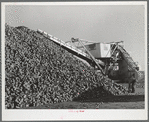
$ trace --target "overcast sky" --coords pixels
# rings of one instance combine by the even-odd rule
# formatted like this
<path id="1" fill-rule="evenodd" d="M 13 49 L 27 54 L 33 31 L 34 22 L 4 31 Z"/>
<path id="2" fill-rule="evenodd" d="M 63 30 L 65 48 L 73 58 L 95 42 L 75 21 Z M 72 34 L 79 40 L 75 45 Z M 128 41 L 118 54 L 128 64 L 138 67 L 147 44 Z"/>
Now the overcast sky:
<path id="1" fill-rule="evenodd" d="M 43 6 L 33 6 L 29 5 L 13 6 L 10 5 L 5 7 L 5 22 L 14 27 L 19 26 L 26 26 L 31 29 L 35 30 L 39 29 L 43 30 L 52 35 L 64 41 L 70 41 L 71 37 L 77 38 L 84 39 L 96 42 L 102 42 L 125 41 L 125 49 L 129 52 L 133 59 L 140 64 L 143 71 L 145 68 L 145 29 L 144 6 L 138 5 L 116 5 L 118 6 L 110 5 L 105 6 L 103 5 L 73 6 L 53 6 L 49 5 Z"/>

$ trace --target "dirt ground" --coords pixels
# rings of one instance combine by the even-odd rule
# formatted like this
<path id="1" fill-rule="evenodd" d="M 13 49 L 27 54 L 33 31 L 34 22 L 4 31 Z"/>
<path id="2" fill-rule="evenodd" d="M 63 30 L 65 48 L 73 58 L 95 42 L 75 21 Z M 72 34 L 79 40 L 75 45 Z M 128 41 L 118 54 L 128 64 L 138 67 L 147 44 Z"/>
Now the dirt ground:
<path id="1" fill-rule="evenodd" d="M 144 99 L 144 83 L 142 82 L 138 82 L 140 83 L 137 83 L 135 87 L 136 87 L 135 93 L 131 93 L 127 95 L 122 95 L 102 98 L 89 100 L 83 101 L 84 102 L 80 101 L 64 102 L 62 103 L 50 104 L 42 106 L 40 106 L 35 108 L 31 107 L 27 109 L 144 109 L 145 105 Z M 128 87 L 128 84 L 122 84 L 126 87 Z"/>

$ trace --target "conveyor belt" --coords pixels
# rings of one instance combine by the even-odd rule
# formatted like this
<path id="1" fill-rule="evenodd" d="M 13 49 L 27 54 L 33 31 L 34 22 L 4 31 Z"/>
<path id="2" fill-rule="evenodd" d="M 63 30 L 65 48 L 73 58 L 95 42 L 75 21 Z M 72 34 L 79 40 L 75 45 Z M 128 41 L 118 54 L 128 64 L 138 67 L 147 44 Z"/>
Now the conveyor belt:
<path id="1" fill-rule="evenodd" d="M 86 53 L 83 51 L 79 49 L 78 48 L 71 45 L 67 43 L 66 43 L 63 41 L 49 34 L 48 34 L 45 32 L 39 29 L 37 29 L 37 32 L 44 36 L 46 38 L 47 38 L 60 45 L 68 51 L 74 55 L 78 56 L 80 58 L 85 60 L 89 63 L 93 62 L 92 61 L 92 57 L 87 53 Z M 98 60 L 99 64 L 102 66 L 104 66 L 104 62 L 103 62 L 100 60 Z"/>
<path id="2" fill-rule="evenodd" d="M 138 73 L 140 76 L 141 74 L 137 69 L 138 66 L 137 65 L 133 60 L 132 58 L 128 53 L 123 47 L 119 45 L 118 48 L 122 54 L 122 55 L 124 59 L 127 63 L 128 64 L 128 68 L 130 71 L 134 71 Z"/>

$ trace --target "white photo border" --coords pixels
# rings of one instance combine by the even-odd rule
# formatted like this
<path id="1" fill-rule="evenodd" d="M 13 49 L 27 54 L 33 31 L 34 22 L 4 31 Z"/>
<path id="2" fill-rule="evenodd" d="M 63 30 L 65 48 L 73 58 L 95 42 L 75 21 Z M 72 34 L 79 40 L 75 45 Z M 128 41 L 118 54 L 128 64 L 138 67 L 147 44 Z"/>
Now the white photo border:
<path id="1" fill-rule="evenodd" d="M 115 2 L 2 2 L 1 5 L 2 9 L 1 10 L 1 25 L 2 29 L 1 34 L 1 46 L 2 68 L 1 72 L 2 76 L 2 121 L 26 121 L 30 120 L 37 121 L 42 120 L 42 121 L 46 120 L 50 121 L 51 120 L 147 120 L 148 118 L 148 88 L 147 78 L 148 74 L 147 65 L 147 2 L 145 1 L 140 1 L 128 2 L 130 1 L 117 2 L 113 1 Z M 145 68 L 146 66 L 145 73 L 145 109 L 108 109 L 97 109 L 99 110 L 91 109 L 85 109 L 84 112 L 72 112 L 71 113 L 69 109 L 37 109 L 13 110 L 9 110 L 5 109 L 5 6 L 8 5 L 56 5 L 143 5 L 145 8 L 145 16 L 144 14 L 145 20 L 145 53 L 146 51 L 145 58 Z M 83 109 L 79 109 L 77 110 L 81 110 Z"/>

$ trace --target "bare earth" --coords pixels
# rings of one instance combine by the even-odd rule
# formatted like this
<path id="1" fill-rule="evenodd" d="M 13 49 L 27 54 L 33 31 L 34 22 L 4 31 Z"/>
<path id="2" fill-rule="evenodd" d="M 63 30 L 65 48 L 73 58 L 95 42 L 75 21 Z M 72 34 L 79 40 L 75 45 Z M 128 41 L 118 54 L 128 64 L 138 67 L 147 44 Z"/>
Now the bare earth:
<path id="1" fill-rule="evenodd" d="M 145 104 L 144 99 L 144 83 L 141 82 L 136 84 L 136 89 L 135 93 L 131 93 L 127 95 L 121 95 L 112 97 L 108 97 L 96 99 L 89 100 L 83 101 L 77 101 L 67 102 L 52 104 L 45 105 L 34 108 L 33 107 L 27 108 L 24 109 L 144 109 L 145 106 L 143 105 Z M 128 84 L 122 84 L 126 87 L 128 87 Z"/>

